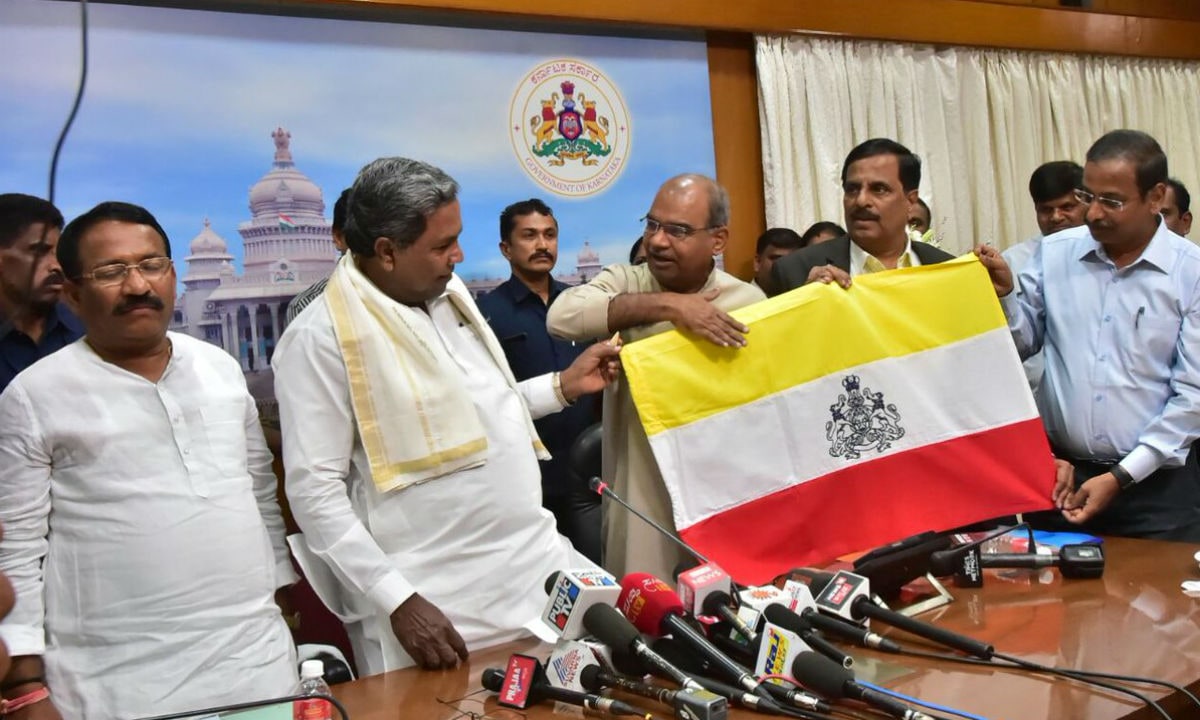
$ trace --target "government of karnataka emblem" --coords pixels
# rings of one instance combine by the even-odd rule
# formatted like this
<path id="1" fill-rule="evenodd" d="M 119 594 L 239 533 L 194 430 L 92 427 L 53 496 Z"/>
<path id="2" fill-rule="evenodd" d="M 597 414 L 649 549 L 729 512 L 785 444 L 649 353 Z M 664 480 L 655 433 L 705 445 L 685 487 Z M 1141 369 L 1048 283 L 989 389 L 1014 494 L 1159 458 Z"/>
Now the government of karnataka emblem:
<path id="1" fill-rule="evenodd" d="M 613 183 L 627 163 L 631 136 L 629 115 L 619 91 L 597 68 L 578 60 L 560 59 L 544 62 L 526 76 L 514 96 L 509 118 L 513 148 L 522 167 L 537 183 L 560 195 L 581 196 L 597 193 Z"/>
<path id="2" fill-rule="evenodd" d="M 597 165 L 600 159 L 613 152 L 608 140 L 610 125 L 609 118 L 598 113 L 596 100 L 589 101 L 584 93 L 580 92 L 577 103 L 575 96 L 575 83 L 568 80 L 561 83 L 562 97 L 554 91 L 548 99 L 541 100 L 541 113 L 530 118 L 530 131 L 534 138 L 531 150 L 535 156 L 547 159 L 550 166 L 562 166 L 569 161 L 580 161 L 584 166 Z"/>
<path id="3" fill-rule="evenodd" d="M 847 394 L 839 394 L 837 403 L 830 406 L 832 419 L 826 423 L 826 437 L 831 443 L 829 451 L 831 456 L 857 460 L 863 453 L 873 451 L 881 453 L 890 448 L 893 442 L 904 436 L 905 430 L 899 425 L 900 415 L 894 404 L 886 404 L 882 392 L 872 392 L 869 387 L 861 386 L 857 375 L 849 375 L 841 380 Z"/>

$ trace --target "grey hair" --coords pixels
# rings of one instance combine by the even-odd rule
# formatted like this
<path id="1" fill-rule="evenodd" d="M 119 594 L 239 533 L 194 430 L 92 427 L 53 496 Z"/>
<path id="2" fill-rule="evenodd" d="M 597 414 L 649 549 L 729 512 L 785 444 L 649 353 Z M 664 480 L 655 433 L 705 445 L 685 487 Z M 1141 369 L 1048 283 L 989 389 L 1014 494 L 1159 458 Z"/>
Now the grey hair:
<path id="1" fill-rule="evenodd" d="M 707 189 L 709 208 L 707 222 L 707 227 L 711 228 L 720 227 L 728 225 L 730 214 L 730 200 L 727 190 L 714 179 L 708 176 L 697 173 L 686 173 L 674 177 L 667 181 L 667 184 L 676 183 L 686 180 L 704 184 Z"/>
<path id="2" fill-rule="evenodd" d="M 456 181 L 439 168 L 423 162 L 402 157 L 388 157 L 375 160 L 361 169 L 350 190 L 345 231 L 346 243 L 353 253 L 372 258 L 376 237 L 388 237 L 401 248 L 407 247 L 425 232 L 428 216 L 457 197 L 459 187 Z"/>

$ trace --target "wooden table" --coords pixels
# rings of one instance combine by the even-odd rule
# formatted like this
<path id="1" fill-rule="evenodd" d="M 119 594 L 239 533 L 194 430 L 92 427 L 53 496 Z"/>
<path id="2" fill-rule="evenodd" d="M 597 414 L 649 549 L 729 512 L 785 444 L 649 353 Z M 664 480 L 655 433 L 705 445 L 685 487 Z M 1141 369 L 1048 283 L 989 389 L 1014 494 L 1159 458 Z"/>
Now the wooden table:
<path id="1" fill-rule="evenodd" d="M 1113 538 L 1105 542 L 1107 567 L 1103 578 L 1096 580 L 1063 580 L 1055 570 L 987 571 L 983 589 L 952 589 L 956 602 L 920 617 L 925 620 L 994 644 L 998 652 L 1061 667 L 1147 676 L 1179 683 L 1200 695 L 1200 601 L 1181 594 L 1180 581 L 1200 578 L 1193 554 L 1199 547 L 1186 544 Z M 1156 714 L 1133 699 L 1072 682 L 1021 673 L 855 650 L 857 677 L 927 700 L 998 720 L 1156 718 Z M 484 668 L 503 667 L 511 652 L 548 655 L 548 647 L 529 640 L 474 652 L 466 665 L 450 672 L 396 671 L 334 687 L 335 695 L 345 703 L 352 720 L 466 720 L 471 712 L 500 720 L 563 718 L 548 704 L 518 712 L 498 707 L 493 694 L 480 690 L 479 679 Z M 1148 685 L 1143 690 L 1175 718 L 1200 718 L 1200 710 L 1179 694 Z M 671 718 L 670 710 L 648 701 L 634 700 L 660 718 Z M 877 625 L 874 629 L 903 642 L 911 639 L 903 633 L 888 631 Z M 731 718 L 766 717 L 739 710 L 731 712 Z"/>

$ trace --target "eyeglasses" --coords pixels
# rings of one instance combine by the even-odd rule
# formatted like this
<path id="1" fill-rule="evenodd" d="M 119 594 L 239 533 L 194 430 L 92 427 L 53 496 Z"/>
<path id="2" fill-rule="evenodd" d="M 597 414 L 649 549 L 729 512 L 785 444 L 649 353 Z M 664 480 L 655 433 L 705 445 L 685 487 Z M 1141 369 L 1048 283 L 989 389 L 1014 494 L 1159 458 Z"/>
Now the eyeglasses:
<path id="1" fill-rule="evenodd" d="M 1094 202 L 1098 202 L 1105 207 L 1114 211 L 1119 211 L 1123 209 L 1125 201 L 1094 195 L 1096 194 L 1077 188 L 1074 192 L 1074 197 L 1082 204 L 1090 206 Z"/>
<path id="2" fill-rule="evenodd" d="M 117 285 L 123 283 L 132 269 L 136 269 L 145 280 L 156 280 L 162 278 L 172 266 L 172 258 L 160 256 L 145 259 L 135 264 L 114 263 L 100 266 L 88 273 L 84 273 L 79 277 L 93 280 L 97 285 L 106 286 Z"/>
<path id="3" fill-rule="evenodd" d="M 712 230 L 722 227 L 718 225 L 701 228 L 691 228 L 690 226 L 670 223 L 662 223 L 648 216 L 645 216 L 639 220 L 645 223 L 645 227 L 643 233 L 643 238 L 648 238 L 654 235 L 660 230 L 673 239 L 677 240 L 681 240 L 699 232 Z"/>

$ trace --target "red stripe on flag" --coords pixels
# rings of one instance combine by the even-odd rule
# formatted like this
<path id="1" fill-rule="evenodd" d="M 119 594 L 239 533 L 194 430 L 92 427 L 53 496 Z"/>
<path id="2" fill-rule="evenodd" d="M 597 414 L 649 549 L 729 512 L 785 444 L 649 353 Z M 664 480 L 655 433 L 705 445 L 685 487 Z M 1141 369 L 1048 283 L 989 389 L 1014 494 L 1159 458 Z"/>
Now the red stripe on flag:
<path id="1" fill-rule="evenodd" d="M 1040 418 L 1033 419 L 929 445 L 855 465 L 731 508 L 680 531 L 684 539 L 743 583 L 760 583 L 790 569 L 879 546 L 927 530 L 944 530 L 999 516 L 1050 508 L 1054 475 L 1053 461 Z"/>

